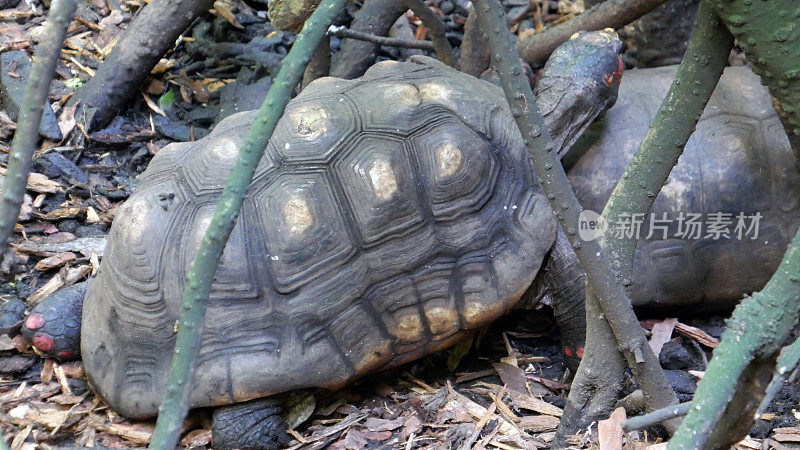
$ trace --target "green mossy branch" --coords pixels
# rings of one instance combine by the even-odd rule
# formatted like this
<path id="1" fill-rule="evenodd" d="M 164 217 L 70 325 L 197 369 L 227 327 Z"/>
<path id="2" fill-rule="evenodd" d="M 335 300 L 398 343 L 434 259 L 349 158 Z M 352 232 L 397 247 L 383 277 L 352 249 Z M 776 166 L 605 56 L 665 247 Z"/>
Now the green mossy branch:
<path id="1" fill-rule="evenodd" d="M 624 218 L 631 218 L 634 213 L 648 213 L 679 158 L 721 76 L 733 43 L 733 38 L 718 18 L 711 5 L 704 1 L 699 8 L 689 45 L 672 84 L 644 139 L 615 188 L 602 214 L 608 223 L 613 224 Z M 625 285 L 629 285 L 635 250 L 639 238 L 627 238 L 621 233 L 606 233 L 602 243 L 613 266 Z"/>
<path id="2" fill-rule="evenodd" d="M 748 61 L 753 63 L 753 69 L 760 76 L 772 95 L 777 99 L 786 115 L 784 122 L 796 157 L 800 162 L 800 19 L 800 3 L 796 0 L 714 0 L 713 4 L 717 12 L 744 51 Z"/>
<path id="3" fill-rule="evenodd" d="M 53 0 L 47 18 L 41 38 L 37 46 L 32 64 L 30 76 L 27 83 L 25 98 L 19 115 L 7 166 L 8 169 L 0 202 L 0 257 L 4 254 L 7 248 L 9 238 L 19 215 L 26 188 L 32 162 L 32 156 L 37 147 L 41 119 L 48 95 L 52 78 L 69 23 L 74 16 L 77 0 Z"/>
<path id="4" fill-rule="evenodd" d="M 750 427 L 741 426 L 743 418 L 745 423 L 752 423 L 754 408 L 729 408 L 729 403 L 743 386 L 749 396 L 757 398 L 763 394 L 767 384 L 753 383 L 757 378 L 755 372 L 763 371 L 760 367 L 773 367 L 781 346 L 789 337 L 800 316 L 800 271 L 800 231 L 798 231 L 788 248 L 779 267 L 764 289 L 746 298 L 736 307 L 703 378 L 698 385 L 690 410 L 679 430 L 669 442 L 668 449 L 722 448 L 744 437 Z M 721 421 L 725 424 L 740 425 L 732 429 L 721 429 L 717 426 Z M 712 431 L 715 436 L 724 437 L 727 442 L 712 439 Z M 731 416 L 733 420 L 725 419 L 724 415 Z"/>
<path id="5" fill-rule="evenodd" d="M 511 111 L 518 125 L 540 181 L 561 226 L 565 230 L 591 285 L 601 301 L 602 311 L 611 326 L 618 345 L 646 396 L 648 405 L 652 409 L 658 409 L 678 401 L 646 339 L 643 331 L 630 305 L 630 300 L 596 241 L 581 242 L 577 236 L 578 218 L 581 208 L 557 156 L 551 148 L 551 139 L 538 106 L 526 78 L 514 45 L 514 40 L 507 27 L 501 6 L 497 0 L 475 0 L 475 5 L 481 30 L 487 35 L 493 62 L 501 81 Z"/>
<path id="6" fill-rule="evenodd" d="M 175 448 L 180 434 L 181 426 L 187 412 L 194 369 L 204 327 L 206 305 L 215 272 L 229 236 L 233 228 L 255 171 L 275 127 L 296 86 L 302 78 L 305 69 L 329 26 L 344 7 L 346 0 L 324 0 L 307 21 L 288 54 L 283 60 L 282 67 L 257 114 L 253 125 L 232 169 L 205 235 L 201 242 L 187 277 L 178 324 L 175 351 L 150 448 L 171 449 Z"/>

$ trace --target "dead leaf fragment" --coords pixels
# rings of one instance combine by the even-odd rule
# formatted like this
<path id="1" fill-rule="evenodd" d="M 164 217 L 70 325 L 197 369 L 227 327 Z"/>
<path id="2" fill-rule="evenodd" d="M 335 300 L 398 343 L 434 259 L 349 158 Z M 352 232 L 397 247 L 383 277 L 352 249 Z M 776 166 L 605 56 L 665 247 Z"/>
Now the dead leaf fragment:
<path id="1" fill-rule="evenodd" d="M 600 450 L 622 450 L 624 433 L 621 424 L 626 418 L 625 410 L 621 406 L 613 411 L 609 418 L 598 422 L 598 437 Z"/>
<path id="2" fill-rule="evenodd" d="M 60 267 L 64 265 L 68 262 L 73 261 L 77 259 L 76 253 L 68 252 L 63 252 L 47 258 L 41 260 L 35 265 L 35 269 L 41 271 L 45 271 Z"/>
<path id="3" fill-rule="evenodd" d="M 655 355 L 658 356 L 664 344 L 670 340 L 674 329 L 678 321 L 674 318 L 669 318 L 656 323 L 653 327 L 651 336 L 649 342 L 649 344 Z"/>

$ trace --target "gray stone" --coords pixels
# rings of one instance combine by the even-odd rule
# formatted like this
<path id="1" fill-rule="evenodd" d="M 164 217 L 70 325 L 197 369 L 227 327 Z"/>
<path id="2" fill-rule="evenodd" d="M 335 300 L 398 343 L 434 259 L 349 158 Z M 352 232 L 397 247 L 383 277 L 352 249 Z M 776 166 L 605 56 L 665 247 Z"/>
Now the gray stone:
<path id="1" fill-rule="evenodd" d="M 30 61 L 25 50 L 17 50 L 0 54 L 0 100 L 9 116 L 14 120 L 18 120 L 20 109 L 24 101 L 26 86 L 31 70 Z M 60 141 L 62 137 L 57 118 L 53 112 L 48 101 L 44 109 L 39 130 L 40 135 L 51 140 Z"/>

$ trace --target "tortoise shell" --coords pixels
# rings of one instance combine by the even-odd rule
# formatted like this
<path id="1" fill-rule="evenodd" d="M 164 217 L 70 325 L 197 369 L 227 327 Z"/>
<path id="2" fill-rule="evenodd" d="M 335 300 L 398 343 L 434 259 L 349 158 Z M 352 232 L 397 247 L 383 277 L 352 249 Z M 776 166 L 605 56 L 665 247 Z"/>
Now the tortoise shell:
<path id="1" fill-rule="evenodd" d="M 750 69 L 743 67 L 727 67 L 681 157 L 653 206 L 654 226 L 650 237 L 650 216 L 644 218 L 634 264 L 631 291 L 632 303 L 641 307 L 692 305 L 713 308 L 738 302 L 743 295 L 761 289 L 777 268 L 790 241 L 800 224 L 800 171 L 768 91 Z M 569 173 L 569 177 L 584 208 L 600 212 L 643 138 L 676 73 L 674 67 L 627 71 L 620 86 L 617 103 L 608 111 L 604 120 L 591 127 L 572 151 L 584 152 Z M 700 236 L 684 222 L 684 234 L 677 228 L 682 213 L 686 221 L 690 214 L 700 214 Z M 741 212 L 745 227 L 752 225 L 754 215 L 760 214 L 757 227 L 748 233 L 735 231 Z M 712 222 L 718 224 L 716 230 L 727 229 L 727 237 L 710 228 Z M 607 233 L 614 232 L 615 224 L 611 223 Z"/>
<path id="2" fill-rule="evenodd" d="M 450 344 L 508 311 L 530 285 L 556 235 L 556 220 L 535 182 L 534 172 L 501 90 L 428 58 L 416 57 L 409 63 L 380 62 L 358 80 L 323 78 L 311 84 L 288 105 L 263 156 L 214 279 L 191 397 L 192 407 L 227 404 L 303 387 L 337 387 L 359 375 L 403 363 Z M 132 418 L 156 415 L 173 351 L 177 316 L 186 275 L 238 151 L 255 117 L 252 111 L 224 119 L 209 136 L 195 142 L 171 144 L 157 154 L 141 178 L 137 191 L 121 208 L 110 231 L 103 262 L 85 297 L 81 348 L 85 369 L 94 387 L 114 409 Z"/>

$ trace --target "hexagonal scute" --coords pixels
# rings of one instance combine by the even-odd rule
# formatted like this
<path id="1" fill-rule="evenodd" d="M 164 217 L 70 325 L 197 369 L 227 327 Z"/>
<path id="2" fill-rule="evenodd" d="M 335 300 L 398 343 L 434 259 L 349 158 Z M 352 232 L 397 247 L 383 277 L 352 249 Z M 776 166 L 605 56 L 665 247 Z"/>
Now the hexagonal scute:
<path id="1" fill-rule="evenodd" d="M 499 171 L 495 158 L 493 145 L 480 136 L 462 123 L 455 121 L 449 114 L 431 118 L 432 125 L 417 132 L 409 141 L 411 151 L 418 156 L 432 212 L 436 220 L 452 220 L 481 208 L 492 194 Z"/>
<path id="2" fill-rule="evenodd" d="M 362 239 L 366 246 L 374 245 L 386 236 L 402 234 L 413 229 L 424 221 L 418 201 L 413 173 L 401 139 L 388 136 L 372 136 L 366 135 L 349 144 L 334 164 L 334 170 L 339 179 L 348 202 L 358 223 Z"/>
<path id="3" fill-rule="evenodd" d="M 319 163 L 327 162 L 335 152 L 340 141 L 355 135 L 355 132 L 359 126 L 359 112 L 348 98 L 342 95 L 334 95 L 329 97 L 311 99 L 303 101 L 294 101 L 288 106 L 278 123 L 271 139 L 280 157 L 288 162 Z"/>
<path id="4" fill-rule="evenodd" d="M 349 97 L 358 105 L 362 105 L 361 113 L 364 121 L 363 125 L 365 129 L 377 129 L 400 134 L 407 134 L 415 128 L 427 122 L 427 118 L 418 113 L 422 98 L 419 90 L 415 85 L 401 80 L 356 85 L 344 94 Z"/>
<path id="5" fill-rule="evenodd" d="M 356 249 L 348 232 L 349 226 L 340 213 L 345 209 L 334 195 L 326 174 L 320 170 L 304 173 L 283 173 L 262 190 L 254 194 L 256 216 L 266 241 L 268 263 L 272 271 L 276 289 L 281 292 L 290 292 L 309 282 L 317 276 L 334 270 L 354 253 Z"/>
<path id="6" fill-rule="evenodd" d="M 239 150 L 244 141 L 237 135 L 225 136 L 220 136 L 210 139 L 199 141 L 195 147 L 195 152 L 190 153 L 180 169 L 189 188 L 195 196 L 213 192 L 221 192 L 225 184 L 238 155 Z M 206 146 L 198 145 L 201 142 L 210 144 Z"/>
<path id="7" fill-rule="evenodd" d="M 248 244 L 245 237 L 248 233 L 243 225 L 251 215 L 244 209 L 233 229 L 224 250 L 214 277 L 209 298 L 213 300 L 246 300 L 258 297 L 259 291 L 253 268 L 254 263 L 249 257 Z M 202 239 L 211 221 L 216 204 L 212 203 L 197 205 L 189 205 L 183 210 L 182 221 L 189 226 L 181 233 L 182 243 L 179 267 L 187 274 Z"/>

